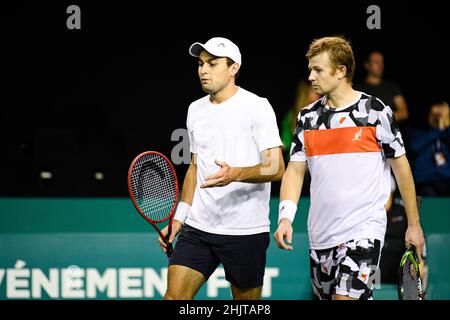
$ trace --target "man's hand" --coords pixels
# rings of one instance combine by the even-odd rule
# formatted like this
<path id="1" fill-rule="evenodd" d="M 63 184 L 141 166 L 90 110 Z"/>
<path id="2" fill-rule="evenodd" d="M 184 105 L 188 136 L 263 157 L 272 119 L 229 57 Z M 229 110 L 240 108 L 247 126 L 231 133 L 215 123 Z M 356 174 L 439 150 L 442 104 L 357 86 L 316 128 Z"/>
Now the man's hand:
<path id="1" fill-rule="evenodd" d="M 216 187 L 226 186 L 227 185 L 235 180 L 235 172 L 227 163 L 220 161 L 216 160 L 215 162 L 219 167 L 220 165 L 220 170 L 216 173 L 205 178 L 206 181 L 200 186 L 201 188 Z"/>
<path id="2" fill-rule="evenodd" d="M 409 248 L 409 243 L 414 244 L 420 260 L 423 253 L 424 238 L 420 222 L 419 214 L 417 206 L 417 201 L 412 174 L 408 161 L 405 155 L 391 159 L 390 163 L 396 179 L 403 200 L 408 222 L 408 227 L 405 234 L 405 246 Z"/>
<path id="3" fill-rule="evenodd" d="M 424 237 L 422 229 L 419 223 L 413 226 L 409 225 L 405 234 L 405 246 L 409 248 L 409 244 L 411 244 L 415 245 L 417 252 L 416 252 L 418 256 L 420 261 L 422 260 L 423 251 L 424 243 Z"/>
<path id="4" fill-rule="evenodd" d="M 182 223 L 179 221 L 174 219 L 172 223 L 172 230 L 171 234 L 169 238 L 169 242 L 172 243 L 180 231 L 182 227 Z M 164 253 L 166 253 L 167 249 L 167 245 L 165 241 L 159 237 L 158 240 L 159 244 L 161 247 Z M 167 226 L 161 231 L 164 236 L 166 236 L 168 233 L 168 226 Z"/>
<path id="5" fill-rule="evenodd" d="M 292 241 L 292 237 L 293 231 L 292 226 L 289 220 L 284 218 L 283 220 L 282 218 L 274 235 L 274 236 L 277 246 L 281 249 L 289 250 L 293 250 L 293 246 L 291 245 Z M 287 245 L 284 240 L 285 238 L 287 241 Z"/>

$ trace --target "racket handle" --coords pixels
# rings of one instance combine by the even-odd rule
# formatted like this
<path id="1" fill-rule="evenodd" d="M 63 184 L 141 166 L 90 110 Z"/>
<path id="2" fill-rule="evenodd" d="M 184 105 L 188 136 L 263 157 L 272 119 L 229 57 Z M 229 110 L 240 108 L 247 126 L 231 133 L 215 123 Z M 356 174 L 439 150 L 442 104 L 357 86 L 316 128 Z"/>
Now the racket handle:
<path id="1" fill-rule="evenodd" d="M 168 258 L 170 258 L 173 252 L 173 247 L 171 243 L 169 241 L 170 236 L 171 232 L 170 233 L 171 229 L 170 231 L 171 228 L 169 226 L 169 232 L 166 236 L 165 238 L 166 240 L 167 248 L 166 253 Z"/>
<path id="2" fill-rule="evenodd" d="M 173 252 L 173 248 L 171 243 L 167 242 L 167 248 L 166 253 L 168 258 L 170 258 L 171 257 Z"/>

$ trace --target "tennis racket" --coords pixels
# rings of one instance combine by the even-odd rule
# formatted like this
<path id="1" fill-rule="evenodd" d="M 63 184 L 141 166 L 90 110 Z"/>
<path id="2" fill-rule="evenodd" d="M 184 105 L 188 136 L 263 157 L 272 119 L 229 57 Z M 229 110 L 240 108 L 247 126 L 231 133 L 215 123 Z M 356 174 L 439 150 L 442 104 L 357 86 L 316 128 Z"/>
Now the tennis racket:
<path id="1" fill-rule="evenodd" d="M 177 176 L 173 166 L 169 159 L 161 153 L 154 151 L 148 151 L 140 154 L 132 161 L 128 173 L 128 190 L 132 201 L 139 214 L 155 228 L 162 240 L 163 238 L 167 245 L 166 255 L 170 258 L 173 251 L 172 245 L 168 242 L 172 229 L 172 222 L 179 196 Z M 164 236 L 156 223 L 161 223 L 168 220 L 168 234 Z"/>
<path id="2" fill-rule="evenodd" d="M 411 244 L 410 246 L 403 255 L 400 262 L 399 274 L 398 293 L 400 300 L 423 300 L 422 281 L 420 276 L 419 267 L 419 261 L 416 254 L 416 250 L 415 246 Z"/>

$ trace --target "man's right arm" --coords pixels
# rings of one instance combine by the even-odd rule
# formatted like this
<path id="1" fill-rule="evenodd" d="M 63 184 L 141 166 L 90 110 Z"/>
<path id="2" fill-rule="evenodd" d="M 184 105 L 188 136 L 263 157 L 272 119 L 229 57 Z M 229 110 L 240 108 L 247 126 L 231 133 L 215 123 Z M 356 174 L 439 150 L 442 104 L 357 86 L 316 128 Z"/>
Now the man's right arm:
<path id="1" fill-rule="evenodd" d="M 292 244 L 292 223 L 294 219 L 297 208 L 297 204 L 300 196 L 307 164 L 306 161 L 290 161 L 282 179 L 280 194 L 280 207 L 277 232 L 276 230 L 274 237 L 278 247 L 282 249 L 293 250 Z M 284 239 L 287 239 L 288 244 L 285 243 Z"/>
<path id="2" fill-rule="evenodd" d="M 182 188 L 181 202 L 185 202 L 186 203 L 191 207 L 192 203 L 197 182 L 197 155 L 193 152 L 190 165 L 186 173 Z"/>
<path id="3" fill-rule="evenodd" d="M 181 199 L 178 205 L 175 215 L 173 219 L 172 227 L 172 231 L 169 240 L 170 243 L 173 243 L 175 236 L 179 233 L 184 222 L 188 215 L 192 204 L 197 182 L 197 155 L 193 153 L 190 165 L 186 173 L 183 184 L 182 189 L 181 195 Z M 158 241 L 163 251 L 166 252 L 166 243 L 159 237 Z M 161 231 L 165 236 L 168 232 L 168 227 L 166 227 Z"/>

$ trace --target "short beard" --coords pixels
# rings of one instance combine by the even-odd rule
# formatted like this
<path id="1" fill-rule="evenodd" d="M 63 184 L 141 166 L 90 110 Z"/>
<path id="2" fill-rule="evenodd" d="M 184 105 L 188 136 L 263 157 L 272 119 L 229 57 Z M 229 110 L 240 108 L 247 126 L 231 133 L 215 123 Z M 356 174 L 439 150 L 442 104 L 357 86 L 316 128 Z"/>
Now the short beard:
<path id="1" fill-rule="evenodd" d="M 210 87 L 206 87 L 202 85 L 202 90 L 206 93 L 210 94 L 214 94 L 217 92 L 213 90 L 214 89 Z"/>

